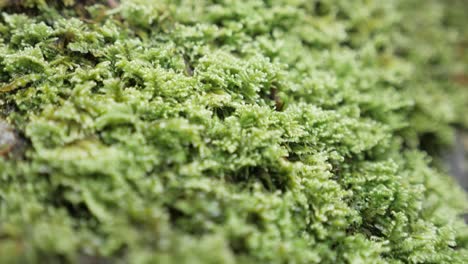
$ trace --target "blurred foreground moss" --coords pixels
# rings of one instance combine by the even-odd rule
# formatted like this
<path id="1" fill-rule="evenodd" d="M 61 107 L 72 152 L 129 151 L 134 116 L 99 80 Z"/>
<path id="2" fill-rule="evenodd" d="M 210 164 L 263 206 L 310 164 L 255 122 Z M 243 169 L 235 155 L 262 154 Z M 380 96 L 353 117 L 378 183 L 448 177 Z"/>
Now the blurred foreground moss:
<path id="1" fill-rule="evenodd" d="M 267 0 L 263 1 L 157 0 L 92 1 L 0 0 L 0 143 L 0 261 L 4 263 L 464 263 L 468 257 L 468 229 L 460 216 L 468 207 L 464 192 L 434 162 L 438 151 L 451 143 L 454 128 L 468 128 L 467 57 L 465 52 L 468 39 L 465 1 L 407 0 L 376 1 L 322 0 Z"/>

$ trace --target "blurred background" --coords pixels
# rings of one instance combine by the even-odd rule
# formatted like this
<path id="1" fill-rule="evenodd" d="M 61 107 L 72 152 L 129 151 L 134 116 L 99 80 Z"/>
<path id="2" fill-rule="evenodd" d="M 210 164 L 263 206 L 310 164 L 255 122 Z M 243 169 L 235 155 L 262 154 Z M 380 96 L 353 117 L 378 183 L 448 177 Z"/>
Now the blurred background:
<path id="1" fill-rule="evenodd" d="M 467 153 L 468 147 L 468 131 L 459 130 L 458 129 L 454 137 L 455 146 L 446 154 L 446 161 L 449 166 L 450 170 L 450 174 L 454 176 L 464 189 L 468 191 L 468 157 Z"/>

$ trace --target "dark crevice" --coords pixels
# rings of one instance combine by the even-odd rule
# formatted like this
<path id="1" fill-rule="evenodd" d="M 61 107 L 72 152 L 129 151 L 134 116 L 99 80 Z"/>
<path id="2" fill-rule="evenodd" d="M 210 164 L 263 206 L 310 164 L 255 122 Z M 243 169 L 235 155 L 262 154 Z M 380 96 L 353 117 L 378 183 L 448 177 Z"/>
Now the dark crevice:
<path id="1" fill-rule="evenodd" d="M 282 100 L 279 96 L 278 93 L 278 89 L 273 87 L 270 90 L 270 97 L 269 95 L 270 100 L 274 101 L 275 105 L 275 110 L 278 111 L 282 111 L 284 106 L 284 102 Z"/>
<path id="2" fill-rule="evenodd" d="M 232 115 L 236 110 L 236 108 L 235 107 L 227 106 L 220 106 L 222 107 L 217 107 L 213 108 L 213 113 L 221 120 L 223 120 L 228 117 Z"/>
<path id="3" fill-rule="evenodd" d="M 87 206 L 84 202 L 73 203 L 68 200 L 65 196 L 69 189 L 68 187 L 62 185 L 58 185 L 50 195 L 49 198 L 52 205 L 56 207 L 65 209 L 70 216 L 75 219 L 82 219 L 89 220 L 95 218 Z"/>
<path id="4" fill-rule="evenodd" d="M 260 182 L 265 189 L 272 192 L 278 190 L 285 191 L 289 185 L 288 178 L 284 175 L 272 168 L 260 166 L 255 166 L 253 167 L 245 167 L 240 169 L 234 173 L 229 175 L 225 179 L 230 182 L 241 184 L 250 184 L 254 182 Z"/>
<path id="5" fill-rule="evenodd" d="M 185 66 L 185 72 L 187 76 L 193 76 L 194 72 L 194 68 L 191 62 L 189 57 L 187 55 L 183 55 L 183 58 Z"/>

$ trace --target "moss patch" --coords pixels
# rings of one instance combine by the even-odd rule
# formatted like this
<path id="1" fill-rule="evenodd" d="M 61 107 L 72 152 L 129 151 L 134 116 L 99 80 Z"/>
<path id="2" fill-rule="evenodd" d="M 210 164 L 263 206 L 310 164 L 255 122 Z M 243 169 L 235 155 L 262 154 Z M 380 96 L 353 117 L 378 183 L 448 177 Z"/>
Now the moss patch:
<path id="1" fill-rule="evenodd" d="M 391 1 L 306 0 L 232 1 L 187 0 L 175 1 L 138 0 L 112 1 L 4 1 L 0 1 L 0 116 L 0 139 L 12 136 L 0 156 L 0 257 L 8 263 L 455 263 L 463 263 L 467 256 L 468 230 L 460 215 L 467 206 L 465 195 L 433 161 L 437 150 L 451 142 L 454 126 L 468 128 L 468 92 L 462 81 L 467 64 L 464 46 L 468 38 L 464 28 L 466 4 L 462 1 L 395 0 Z M 27 146 L 20 154 L 13 154 L 14 138 L 23 140 Z"/>

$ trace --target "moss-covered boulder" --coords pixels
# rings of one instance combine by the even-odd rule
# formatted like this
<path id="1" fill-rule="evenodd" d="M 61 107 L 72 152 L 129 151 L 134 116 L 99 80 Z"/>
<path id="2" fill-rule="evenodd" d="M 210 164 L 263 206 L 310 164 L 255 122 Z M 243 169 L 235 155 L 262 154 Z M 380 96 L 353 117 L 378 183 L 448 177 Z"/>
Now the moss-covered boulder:
<path id="1" fill-rule="evenodd" d="M 465 263 L 468 258 L 468 229 L 461 217 L 468 204 L 464 192 L 447 176 L 436 155 L 451 142 L 454 128 L 468 128 L 467 57 L 466 2 L 462 0 L 355 0 L 122 0 L 94 1 L 0 0 L 0 262 L 7 263 L 374 263 Z"/>

